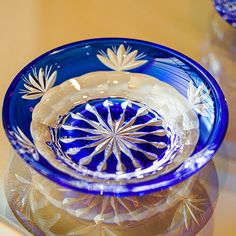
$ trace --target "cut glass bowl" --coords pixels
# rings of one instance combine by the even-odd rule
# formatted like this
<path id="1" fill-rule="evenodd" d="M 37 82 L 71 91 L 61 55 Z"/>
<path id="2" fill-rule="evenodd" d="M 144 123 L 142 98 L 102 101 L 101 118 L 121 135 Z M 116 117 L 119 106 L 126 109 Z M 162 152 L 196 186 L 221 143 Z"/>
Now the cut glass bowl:
<path id="1" fill-rule="evenodd" d="M 87 193 L 119 197 L 144 194 L 164 189 L 181 181 L 192 175 L 205 165 L 212 157 L 221 143 L 226 131 L 228 120 L 228 111 L 224 96 L 219 86 L 209 73 L 194 61 L 178 52 L 163 46 L 139 40 L 118 38 L 103 38 L 82 41 L 66 45 L 52 50 L 37 58 L 23 69 L 12 82 L 6 94 L 3 109 L 3 122 L 8 137 L 11 143 L 20 156 L 32 167 L 46 177 L 64 186 Z"/>

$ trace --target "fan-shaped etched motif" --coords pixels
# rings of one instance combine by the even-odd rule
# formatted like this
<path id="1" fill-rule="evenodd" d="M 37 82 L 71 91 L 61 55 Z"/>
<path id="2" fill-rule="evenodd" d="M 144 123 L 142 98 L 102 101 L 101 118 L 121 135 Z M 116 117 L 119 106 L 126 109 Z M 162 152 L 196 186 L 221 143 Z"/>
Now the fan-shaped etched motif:
<path id="1" fill-rule="evenodd" d="M 32 69 L 32 74 L 29 73 L 28 78 L 24 76 L 23 79 L 25 83 L 24 84 L 24 88 L 26 89 L 21 89 L 20 92 L 24 94 L 22 97 L 22 98 L 31 100 L 39 98 L 44 95 L 44 93 L 50 89 L 54 84 L 56 80 L 57 72 L 58 71 L 54 71 L 51 73 L 52 66 L 48 67 L 47 65 L 45 69 L 45 70 L 42 68 L 40 68 L 38 74 L 35 68 Z"/>
<path id="2" fill-rule="evenodd" d="M 105 52 L 101 50 L 97 56 L 100 61 L 106 66 L 111 69 L 118 71 L 130 70 L 139 67 L 147 62 L 147 60 L 141 60 L 145 55 L 146 54 L 142 53 L 138 55 L 138 50 L 131 51 L 131 47 L 127 47 L 126 50 L 123 44 L 121 44 L 117 50 L 116 47 L 111 48 L 113 49 L 108 48 L 106 54 Z"/>
<path id="3" fill-rule="evenodd" d="M 20 154 L 21 153 L 26 153 L 31 154 L 34 160 L 37 161 L 39 160 L 39 156 L 38 151 L 37 151 L 35 146 L 29 139 L 22 131 L 19 127 L 17 127 L 13 129 L 15 130 L 9 132 L 9 137 L 14 146 L 18 148 Z"/>
<path id="4" fill-rule="evenodd" d="M 213 105 L 213 101 L 211 100 L 210 93 L 210 89 L 206 88 L 207 87 L 203 84 L 202 84 L 197 87 L 194 86 L 193 81 L 190 81 L 188 89 L 188 99 L 192 106 L 194 110 L 198 113 L 203 116 L 209 116 L 210 113 L 212 113 Z"/>

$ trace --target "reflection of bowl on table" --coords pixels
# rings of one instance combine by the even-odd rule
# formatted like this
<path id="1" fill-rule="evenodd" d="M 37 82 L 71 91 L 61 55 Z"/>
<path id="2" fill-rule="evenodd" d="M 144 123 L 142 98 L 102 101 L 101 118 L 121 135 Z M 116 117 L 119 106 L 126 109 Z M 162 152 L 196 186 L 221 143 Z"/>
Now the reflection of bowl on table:
<path id="1" fill-rule="evenodd" d="M 166 190 L 138 197 L 138 196 L 120 198 L 114 197 L 104 197 L 97 195 L 85 194 L 62 187 L 48 180 L 31 169 L 19 158 L 15 155 L 10 165 L 6 179 L 5 190 L 8 202 L 13 212 L 19 221 L 30 231 L 37 235 L 110 235 L 128 236 L 136 235 L 138 231 L 141 235 L 183 235 L 190 232 L 194 235 L 207 223 L 214 209 L 218 194 L 218 180 L 215 167 L 212 161 L 207 166 L 198 173 L 187 180 Z"/>
<path id="2" fill-rule="evenodd" d="M 227 125 L 227 108 L 223 94 L 214 79 L 201 67 L 190 59 L 181 54 L 163 46 L 141 41 L 128 39 L 94 39 L 80 42 L 61 47 L 49 52 L 38 58 L 23 69 L 16 77 L 12 83 L 5 97 L 3 112 L 4 127 L 13 146 L 22 158 L 36 170 L 48 178 L 64 186 L 87 193 L 114 196 L 141 195 L 163 189 L 180 182 L 196 172 L 208 162 L 219 146 L 223 138 Z"/>

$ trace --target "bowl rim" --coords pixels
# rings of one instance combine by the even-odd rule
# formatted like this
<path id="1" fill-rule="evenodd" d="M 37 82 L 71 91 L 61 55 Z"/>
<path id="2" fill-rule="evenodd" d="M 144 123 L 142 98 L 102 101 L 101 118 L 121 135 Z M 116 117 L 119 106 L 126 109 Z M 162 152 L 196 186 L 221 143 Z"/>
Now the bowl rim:
<path id="1" fill-rule="evenodd" d="M 30 166 L 38 172 L 54 182 L 78 191 L 93 194 L 97 194 L 109 196 L 135 196 L 153 192 L 165 189 L 182 181 L 194 174 L 207 164 L 219 148 L 223 140 L 227 130 L 229 117 L 228 114 L 228 106 L 224 95 L 219 85 L 210 73 L 199 64 L 187 56 L 175 50 L 157 43 L 137 39 L 114 37 L 106 37 L 104 38 L 95 38 L 78 41 L 66 44 L 48 51 L 30 62 L 15 76 L 8 88 L 3 100 L 2 117 L 3 126 L 7 136 L 11 128 L 9 117 L 9 106 L 12 94 L 13 94 L 16 87 L 22 78 L 21 77 L 25 72 L 37 62 L 53 53 L 66 50 L 74 46 L 89 43 L 95 43 L 101 41 L 119 41 L 136 43 L 163 50 L 180 59 L 192 67 L 199 73 L 201 78 L 210 84 L 212 88 L 212 92 L 219 103 L 215 112 L 215 120 L 213 129 L 209 138 L 205 145 L 206 149 L 203 153 L 210 148 L 211 151 L 200 165 L 187 171 L 182 173 L 182 175 L 171 179 L 167 178 L 171 176 L 172 171 L 164 176 L 163 180 L 158 182 L 154 187 L 138 191 L 131 188 L 124 192 L 106 191 L 102 191 L 91 189 L 87 189 L 79 188 L 70 184 L 71 180 L 67 180 L 49 169 L 34 161 L 29 155 L 19 154 Z M 144 186 L 148 185 L 148 182 L 142 182 Z M 185 162 L 184 162 L 179 166 L 181 167 Z M 76 181 L 81 181 L 77 179 L 73 179 Z M 13 147 L 16 152 L 18 150 Z M 220 122 L 220 125 L 215 123 Z M 209 141 L 211 142 L 209 147 Z"/>

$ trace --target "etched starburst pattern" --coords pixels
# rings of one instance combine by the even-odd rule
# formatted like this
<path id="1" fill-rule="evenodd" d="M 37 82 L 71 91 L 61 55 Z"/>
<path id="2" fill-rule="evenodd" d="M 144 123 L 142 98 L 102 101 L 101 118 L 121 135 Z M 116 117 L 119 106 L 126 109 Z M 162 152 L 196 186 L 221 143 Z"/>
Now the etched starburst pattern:
<path id="1" fill-rule="evenodd" d="M 154 161 L 158 161 L 164 154 L 169 139 L 167 133 L 162 117 L 145 105 L 140 103 L 133 102 L 129 100 L 118 98 L 107 98 L 103 99 L 96 99 L 85 104 L 80 105 L 70 112 L 62 121 L 56 129 L 58 143 L 57 148 L 59 148 L 61 153 L 65 153 L 67 157 L 75 163 L 94 171 L 114 173 L 115 172 L 128 172 L 151 165 Z"/>
<path id="2" fill-rule="evenodd" d="M 37 74 L 36 68 L 33 68 L 31 73 L 28 75 L 28 78 L 24 76 L 23 79 L 25 83 L 24 84 L 25 89 L 21 89 L 21 91 L 20 92 L 24 94 L 22 97 L 22 98 L 26 99 L 31 100 L 39 98 L 44 95 L 44 93 L 50 89 L 54 84 L 56 80 L 57 72 L 58 71 L 55 71 L 51 73 L 52 67 L 52 66 L 48 68 L 48 66 L 46 66 L 45 70 L 41 68 L 40 68 L 38 73 Z"/>
<path id="3" fill-rule="evenodd" d="M 206 88 L 206 87 L 203 83 L 198 86 L 199 87 L 194 86 L 193 81 L 190 81 L 187 95 L 188 95 L 188 99 L 194 110 L 201 115 L 204 116 L 209 117 L 212 112 L 214 105 L 213 107 L 213 102 L 210 96 L 210 89 Z"/>
<path id="4" fill-rule="evenodd" d="M 200 214 L 201 215 L 204 214 L 205 210 L 205 209 L 207 206 L 207 199 L 203 198 L 198 198 L 198 196 L 190 196 L 186 197 L 178 197 L 180 198 L 180 202 L 178 206 L 177 210 L 174 217 L 172 221 L 172 224 L 176 224 L 176 221 L 180 221 L 179 218 L 182 218 L 184 222 L 184 224 L 187 230 L 191 227 L 190 226 L 191 221 L 195 222 L 195 224 L 200 224 L 198 219 Z"/>
<path id="5" fill-rule="evenodd" d="M 118 49 L 115 47 L 111 48 L 113 49 L 108 48 L 106 54 L 105 52 L 101 50 L 97 56 L 100 61 L 106 66 L 111 69 L 118 71 L 130 70 L 138 67 L 146 63 L 148 61 L 146 60 L 141 60 L 145 55 L 146 54 L 142 53 L 138 55 L 138 50 L 131 51 L 131 47 L 127 47 L 126 50 L 123 44 L 121 44 Z"/>

